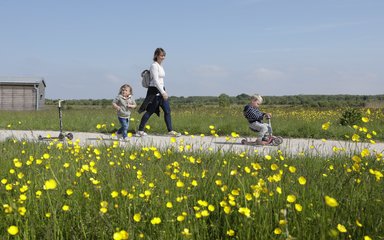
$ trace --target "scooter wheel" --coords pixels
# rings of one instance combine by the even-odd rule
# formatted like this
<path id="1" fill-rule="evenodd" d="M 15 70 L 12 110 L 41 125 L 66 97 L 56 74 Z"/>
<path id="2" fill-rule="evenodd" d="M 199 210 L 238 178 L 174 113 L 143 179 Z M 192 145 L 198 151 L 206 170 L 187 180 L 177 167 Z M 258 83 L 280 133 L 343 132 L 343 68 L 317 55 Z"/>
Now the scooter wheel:
<path id="1" fill-rule="evenodd" d="M 242 139 L 241 142 L 241 144 L 245 145 L 247 142 L 247 140 L 246 139 Z"/>
<path id="2" fill-rule="evenodd" d="M 73 134 L 72 133 L 68 133 L 67 135 L 66 133 L 66 138 L 70 140 L 74 139 L 73 138 Z"/>
<path id="3" fill-rule="evenodd" d="M 58 137 L 59 140 L 64 140 L 65 137 L 63 133 L 60 133 Z"/>
<path id="4" fill-rule="evenodd" d="M 283 138 L 281 137 L 275 137 L 273 140 L 273 144 L 277 146 L 278 145 L 279 145 L 283 142 Z"/>
<path id="5" fill-rule="evenodd" d="M 38 140 L 43 140 L 43 138 L 40 134 L 38 137 Z"/>

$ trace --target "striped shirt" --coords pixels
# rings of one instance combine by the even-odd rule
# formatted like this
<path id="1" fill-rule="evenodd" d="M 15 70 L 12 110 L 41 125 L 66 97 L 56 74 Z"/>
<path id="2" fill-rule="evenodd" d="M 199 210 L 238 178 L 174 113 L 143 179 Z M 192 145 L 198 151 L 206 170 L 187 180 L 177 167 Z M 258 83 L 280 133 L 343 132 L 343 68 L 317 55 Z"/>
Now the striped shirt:
<path id="1" fill-rule="evenodd" d="M 243 111 L 244 117 L 249 121 L 247 122 L 252 123 L 256 121 L 261 122 L 262 122 L 263 118 L 265 114 L 266 113 L 262 112 L 257 108 L 252 107 L 249 103 L 248 105 L 245 106 Z"/>

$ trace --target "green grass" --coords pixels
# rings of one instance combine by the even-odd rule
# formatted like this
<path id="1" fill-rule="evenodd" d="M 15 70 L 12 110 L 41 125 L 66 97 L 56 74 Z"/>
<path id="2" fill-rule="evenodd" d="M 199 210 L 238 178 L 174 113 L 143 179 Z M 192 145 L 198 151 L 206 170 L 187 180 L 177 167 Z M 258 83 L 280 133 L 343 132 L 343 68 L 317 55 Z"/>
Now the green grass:
<path id="1" fill-rule="evenodd" d="M 383 154 L 362 149 L 350 155 L 337 153 L 332 157 L 326 157 L 306 152 L 298 156 L 288 155 L 278 152 L 266 156 L 255 153 L 212 152 L 204 148 L 198 151 L 188 151 L 188 143 L 175 143 L 167 149 L 157 149 L 152 146 L 137 148 L 131 146 L 120 147 L 118 142 L 100 146 L 83 146 L 71 142 L 65 143 L 55 142 L 47 143 L 8 139 L 0 143 L 0 202 L 0 239 L 124 239 L 125 232 L 133 239 L 384 239 L 384 220 L 381 212 L 384 207 L 383 175 L 384 163 Z M 266 110 L 272 112 L 275 133 L 287 137 L 302 137 L 348 139 L 359 136 L 361 141 L 373 139 L 382 141 L 382 110 L 365 114 L 369 121 L 359 123 L 356 128 L 337 125 L 342 110 L 296 109 L 274 109 Z M 244 135 L 251 134 L 241 114 L 241 107 L 227 108 L 174 109 L 173 116 L 175 129 L 193 134 L 212 134 L 210 124 L 219 135 L 229 135 L 234 132 Z M 117 126 L 116 114 L 110 109 L 82 109 L 73 107 L 64 111 L 64 126 L 66 130 L 92 132 L 113 132 Z M 58 117 L 55 109 L 36 112 L 0 112 L 0 129 L 25 129 L 58 130 Z M 165 133 L 164 121 L 154 116 L 149 121 L 151 133 Z M 131 129 L 136 130 L 140 116 L 134 112 Z M 327 196 L 338 202 L 337 207 L 326 202 Z M 330 127 L 326 130 L 322 129 L 322 124 L 330 121 Z M 17 228 L 18 232 L 7 232 L 10 227 Z M 140 214 L 141 220 L 134 220 Z M 46 182 L 56 183 L 56 187 Z"/>
<path id="2" fill-rule="evenodd" d="M 247 154 L 200 152 L 177 152 L 179 146 L 175 145 L 163 150 L 151 147 L 139 149 L 133 148 L 121 148 L 115 145 L 100 147 L 55 143 L 47 144 L 9 140 L 0 143 L 1 167 L 0 197 L 2 206 L 0 213 L 0 239 L 113 239 L 114 234 L 123 230 L 129 234 L 129 239 L 284 239 L 291 238 L 297 239 L 363 239 L 364 235 L 376 239 L 384 238 L 384 226 L 381 212 L 384 207 L 383 177 L 380 173 L 384 167 L 382 154 L 361 157 L 341 156 L 323 158 L 319 156 L 283 156 L 277 152 L 270 156 Z M 329 207 L 324 200 L 326 195 L 338 201 L 338 207 Z M 18 227 L 19 233 L 13 238 L 6 232 L 11 225 Z M 55 189 L 44 189 L 46 181 L 52 179 L 58 184 Z M 298 182 L 299 177 L 304 177 L 306 182 L 303 186 Z M 136 213 L 142 216 L 138 223 L 133 218 Z M 286 200 L 290 194 L 297 199 L 293 202 Z M 161 223 L 155 224 L 151 221 L 155 218 L 161 218 Z M 336 227 L 340 224 L 348 231 L 342 232 Z M 100 212 L 103 201 L 106 213 Z M 64 205 L 70 206 L 68 212 L 62 209 Z M 23 216 L 21 208 L 26 210 Z M 233 231 L 234 236 L 228 236 Z M 357 221 L 363 225 L 358 226 Z"/>
<path id="3" fill-rule="evenodd" d="M 384 116 L 383 109 L 371 110 L 370 114 L 365 113 L 367 109 L 361 109 L 363 116 L 369 117 L 370 121 L 363 126 L 367 129 L 355 129 L 350 126 L 342 126 L 339 122 L 344 109 L 335 109 L 297 108 L 298 107 L 284 108 L 276 108 L 262 109 L 262 110 L 273 114 L 272 122 L 274 133 L 287 138 L 316 138 L 337 139 L 341 140 L 350 139 L 354 133 L 359 132 L 363 134 L 375 132 L 374 139 L 380 141 L 384 141 L 384 132 L 381 126 L 384 126 Z M 181 132 L 187 132 L 190 134 L 211 134 L 211 130 L 208 126 L 213 125 L 218 135 L 230 135 L 233 131 L 243 136 L 254 135 L 254 133 L 249 130 L 248 125 L 242 114 L 242 106 L 234 106 L 226 108 L 221 108 L 213 106 L 196 108 L 192 107 L 177 108 L 173 109 L 172 116 L 174 129 Z M 96 107 L 88 108 L 84 108 L 84 106 L 71 106 L 63 110 L 63 127 L 65 131 L 100 132 L 110 133 L 115 131 L 119 126 L 115 112 L 112 108 L 100 108 Z M 0 111 L 0 128 L 6 129 L 59 130 L 59 121 L 57 109 L 53 108 L 47 110 L 26 112 Z M 148 122 L 151 128 L 147 131 L 151 133 L 166 133 L 166 127 L 163 119 L 163 115 L 159 116 L 153 115 Z M 138 127 L 141 116 L 135 110 L 132 115 L 133 120 L 130 123 L 130 131 L 136 131 Z M 321 125 L 329 121 L 332 124 L 329 131 L 322 130 Z M 364 123 L 360 122 L 355 125 L 360 127 Z M 100 129 L 96 128 L 97 125 L 102 125 Z"/>

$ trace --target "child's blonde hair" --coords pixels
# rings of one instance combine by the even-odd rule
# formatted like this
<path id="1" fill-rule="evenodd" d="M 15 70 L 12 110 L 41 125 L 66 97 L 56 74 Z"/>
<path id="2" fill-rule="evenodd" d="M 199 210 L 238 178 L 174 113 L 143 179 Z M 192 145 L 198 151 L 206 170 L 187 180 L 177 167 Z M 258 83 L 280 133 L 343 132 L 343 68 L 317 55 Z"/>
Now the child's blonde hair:
<path id="1" fill-rule="evenodd" d="M 133 90 L 131 86 L 129 84 L 125 84 L 121 86 L 119 92 L 119 94 L 122 94 L 122 91 L 127 88 L 131 89 L 130 90 L 130 93 L 133 94 Z"/>
<path id="2" fill-rule="evenodd" d="M 251 96 L 251 101 L 257 100 L 260 104 L 264 101 L 263 100 L 262 96 L 258 94 L 255 94 Z"/>

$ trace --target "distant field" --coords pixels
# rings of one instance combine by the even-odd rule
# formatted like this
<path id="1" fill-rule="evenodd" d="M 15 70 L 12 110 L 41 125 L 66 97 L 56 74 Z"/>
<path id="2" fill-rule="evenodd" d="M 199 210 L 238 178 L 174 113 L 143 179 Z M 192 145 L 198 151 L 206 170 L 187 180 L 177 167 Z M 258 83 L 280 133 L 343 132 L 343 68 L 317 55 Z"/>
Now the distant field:
<path id="1" fill-rule="evenodd" d="M 303 107 L 263 107 L 262 110 L 273 114 L 272 122 L 274 133 L 283 137 L 302 138 L 349 139 L 355 133 L 359 133 L 364 139 L 368 133 L 373 139 L 384 141 L 384 134 L 382 126 L 384 126 L 384 114 L 382 108 L 369 109 L 365 108 L 360 108 L 350 114 L 352 119 L 356 113 L 360 114 L 353 124 L 345 125 L 340 124 L 341 119 L 348 109 L 344 108 L 337 108 L 331 109 Z M 209 135 L 213 134 L 224 135 L 229 135 L 234 132 L 245 136 L 255 134 L 248 129 L 247 123 L 242 114 L 243 105 L 224 107 L 213 106 L 197 107 L 190 106 L 184 107 L 173 107 L 172 114 L 174 129 L 185 134 L 202 134 Z M 68 131 L 100 132 L 113 133 L 119 126 L 114 110 L 109 105 L 103 107 L 96 105 L 71 105 L 63 107 L 63 121 L 64 129 Z M 22 112 L 0 111 L 0 128 L 14 129 L 59 130 L 58 112 L 56 107 L 49 105 L 46 110 L 38 111 Z M 149 121 L 147 131 L 151 133 L 166 133 L 163 115 L 159 118 L 155 114 Z M 130 123 L 130 131 L 136 131 L 141 117 L 135 110 Z M 324 123 L 329 123 L 329 130 L 325 131 L 321 128 Z M 363 124 L 362 117 L 369 120 Z M 215 128 L 214 133 L 210 126 Z M 364 124 L 364 128 L 359 127 Z"/>

